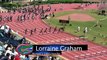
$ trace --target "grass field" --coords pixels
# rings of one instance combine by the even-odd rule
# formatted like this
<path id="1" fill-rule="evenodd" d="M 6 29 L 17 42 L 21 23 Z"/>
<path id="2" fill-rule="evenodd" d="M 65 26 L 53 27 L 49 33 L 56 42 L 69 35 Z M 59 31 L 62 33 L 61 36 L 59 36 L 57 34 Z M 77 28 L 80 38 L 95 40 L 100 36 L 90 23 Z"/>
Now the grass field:
<path id="1" fill-rule="evenodd" d="M 55 17 L 53 18 L 52 18 L 45 20 L 46 22 L 52 26 L 62 27 L 60 26 L 62 26 L 58 21 L 56 18 L 57 17 L 69 14 L 78 13 L 88 14 L 89 15 L 95 18 L 96 20 L 95 21 L 87 22 L 72 21 L 72 17 L 70 23 L 70 24 L 67 24 L 65 27 L 65 32 L 67 32 L 77 36 L 81 36 L 84 35 L 83 30 L 85 27 L 88 27 L 88 33 L 86 35 L 87 39 L 94 42 L 102 45 L 107 46 L 107 40 L 106 42 L 107 38 L 107 19 L 103 20 L 105 21 L 101 21 L 98 23 L 102 24 L 102 27 L 96 26 L 98 27 L 92 27 L 96 24 L 97 20 L 98 20 L 102 19 L 107 17 L 107 16 L 97 15 L 96 11 L 97 12 L 96 10 L 83 10 L 85 11 L 80 10 L 76 10 L 74 11 L 67 11 L 63 12 L 55 13 Z M 80 32 L 75 32 L 77 31 L 77 27 L 80 26 L 81 28 Z M 73 25 L 71 26 L 70 26 L 71 23 Z M 93 38 L 96 37 L 95 39 Z"/>

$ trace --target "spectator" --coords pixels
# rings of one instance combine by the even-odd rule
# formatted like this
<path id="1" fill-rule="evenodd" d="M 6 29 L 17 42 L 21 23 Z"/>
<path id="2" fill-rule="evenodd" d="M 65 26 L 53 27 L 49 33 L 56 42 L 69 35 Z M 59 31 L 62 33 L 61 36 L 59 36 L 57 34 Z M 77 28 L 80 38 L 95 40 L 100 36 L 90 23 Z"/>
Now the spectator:
<path id="1" fill-rule="evenodd" d="M 21 60 L 25 60 L 25 55 L 21 55 L 20 53 L 20 58 Z"/>
<path id="2" fill-rule="evenodd" d="M 12 50 L 12 55 L 16 56 L 18 53 L 16 52 L 14 46 Z"/>
<path id="3" fill-rule="evenodd" d="M 13 54 L 11 57 L 11 60 L 14 60 L 15 58 Z"/>
<path id="4" fill-rule="evenodd" d="M 4 55 L 0 60 L 8 60 L 10 55 L 8 52 L 5 57 Z"/>
<path id="5" fill-rule="evenodd" d="M 38 60 L 37 57 L 35 57 L 31 60 Z"/>
<path id="6" fill-rule="evenodd" d="M 14 58 L 14 60 L 21 60 L 19 56 L 20 55 L 16 55 Z"/>
<path id="7" fill-rule="evenodd" d="M 5 56 L 4 52 L 5 53 L 4 51 L 3 51 L 0 56 L 0 59 Z"/>
<path id="8" fill-rule="evenodd" d="M 7 44 L 6 44 L 3 46 L 6 50 L 6 47 L 9 45 Z"/>
<path id="9" fill-rule="evenodd" d="M 27 55 L 26 54 L 25 60 L 30 60 L 30 57 Z"/>
<path id="10" fill-rule="evenodd" d="M 6 49 L 2 46 L 0 46 L 0 55 L 2 55 L 2 52 Z"/>

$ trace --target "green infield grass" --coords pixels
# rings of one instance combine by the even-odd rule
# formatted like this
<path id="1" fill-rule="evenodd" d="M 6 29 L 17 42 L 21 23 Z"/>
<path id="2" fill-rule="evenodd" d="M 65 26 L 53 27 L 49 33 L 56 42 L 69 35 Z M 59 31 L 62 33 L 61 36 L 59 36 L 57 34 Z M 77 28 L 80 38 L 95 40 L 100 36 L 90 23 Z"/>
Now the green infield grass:
<path id="1" fill-rule="evenodd" d="M 106 46 L 107 46 L 107 16 L 99 15 L 98 15 L 96 10 L 74 10 L 72 11 L 67 11 L 55 13 L 55 17 L 51 17 L 50 19 L 46 19 L 45 22 L 48 24 L 52 26 L 56 26 L 59 27 L 64 26 L 60 23 L 59 22 L 57 18 L 58 17 L 70 14 L 78 13 L 87 14 L 91 16 L 96 19 L 96 20 L 88 22 L 76 21 L 72 21 L 72 17 L 70 23 L 68 24 L 66 24 L 65 28 L 65 32 L 67 32 L 74 35 L 79 36 L 83 36 L 84 35 L 83 31 L 85 27 L 88 27 L 88 33 L 85 34 L 86 39 L 95 43 L 100 44 Z M 100 22 L 97 24 L 101 24 L 102 26 L 103 27 L 96 26 L 98 27 L 94 27 L 94 26 L 97 22 L 98 21 Z M 80 30 L 81 28 L 80 32 L 77 32 L 77 27 L 80 26 Z"/>

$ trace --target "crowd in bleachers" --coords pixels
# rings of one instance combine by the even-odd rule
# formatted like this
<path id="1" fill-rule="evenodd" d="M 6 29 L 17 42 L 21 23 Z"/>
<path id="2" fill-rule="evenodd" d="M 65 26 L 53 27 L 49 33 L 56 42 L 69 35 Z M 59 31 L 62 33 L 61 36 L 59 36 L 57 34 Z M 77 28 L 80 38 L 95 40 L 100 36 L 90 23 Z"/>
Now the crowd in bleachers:
<path id="1" fill-rule="evenodd" d="M 20 44 L 23 43 L 27 42 L 26 41 L 25 37 L 21 37 L 18 39 L 17 40 L 18 34 L 17 36 L 16 32 L 13 31 L 10 27 L 6 25 L 2 25 L 0 28 L 0 41 L 5 43 L 5 42 L 9 44 L 11 44 L 16 47 Z"/>
<path id="2" fill-rule="evenodd" d="M 15 32 L 8 27 L 10 26 L 4 25 L 0 27 L 0 60 L 17 60 L 17 57 L 18 53 L 16 52 L 16 48 L 19 44 L 26 43 L 26 40 L 23 40 L 23 38 L 18 39 L 14 39 L 18 36 L 14 34 L 13 33 Z"/>
<path id="3" fill-rule="evenodd" d="M 35 57 L 33 57 L 29 55 L 21 55 L 21 54 L 19 54 L 16 52 L 16 50 L 15 51 L 16 47 L 12 46 L 11 44 L 4 43 L 0 42 L 0 60 L 43 60 L 43 59 L 47 58 L 47 59 L 50 59 L 50 60 L 56 60 L 56 59 L 59 60 L 59 58 L 56 57 L 52 57 L 50 56 L 50 57 L 46 57 L 46 56 L 35 56 Z M 50 57 L 51 57 L 51 58 Z"/>
<path id="4" fill-rule="evenodd" d="M 4 25 L 0 27 L 0 36 L 1 38 L 0 38 L 0 60 L 43 60 L 44 59 L 44 57 L 39 56 L 39 57 L 33 57 L 28 55 L 22 55 L 17 52 L 16 52 L 16 49 L 19 44 L 25 44 L 25 43 L 29 43 L 28 41 L 22 39 L 25 39 L 25 38 L 22 38 L 20 40 L 15 40 L 15 37 L 17 37 L 17 35 L 11 34 L 15 32 L 9 28 L 9 26 L 6 25 Z M 58 60 L 58 58 L 55 57 L 52 57 L 50 58 L 48 57 L 48 59 L 50 59 L 50 60 L 56 60 L 57 59 Z M 2 39 L 4 37 L 8 39 Z M 45 58 L 46 58 L 46 57 Z"/>
<path id="5" fill-rule="evenodd" d="M 22 55 L 17 53 L 16 51 L 16 47 L 15 47 L 10 44 L 0 42 L 0 60 L 41 60 L 45 59 L 52 60 L 59 60 L 59 58 L 50 56 L 51 57 L 41 56 L 37 56 L 33 57 L 29 55 Z"/>

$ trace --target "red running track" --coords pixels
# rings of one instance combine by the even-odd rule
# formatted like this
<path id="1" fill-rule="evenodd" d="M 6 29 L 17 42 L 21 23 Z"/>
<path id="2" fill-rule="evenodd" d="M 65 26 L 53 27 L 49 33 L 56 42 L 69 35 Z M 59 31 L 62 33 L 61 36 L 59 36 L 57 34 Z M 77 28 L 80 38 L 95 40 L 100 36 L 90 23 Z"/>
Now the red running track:
<path id="1" fill-rule="evenodd" d="M 30 19 L 26 21 L 21 23 L 17 22 L 15 16 L 19 15 L 21 14 L 17 12 L 16 14 L 5 13 L 1 13 L 0 15 L 10 15 L 14 16 L 14 21 L 6 23 L 6 24 L 10 26 L 10 28 L 14 30 L 14 31 L 18 31 L 19 34 L 23 36 L 25 36 L 32 41 L 39 44 L 57 44 L 55 43 L 64 44 L 68 43 L 71 44 L 88 44 L 89 48 L 89 50 L 87 51 L 75 51 L 69 52 L 71 51 L 63 52 L 62 56 L 63 56 L 69 60 L 107 60 L 107 54 L 106 56 L 107 52 L 107 48 L 103 47 L 99 45 L 97 45 L 88 41 L 81 39 L 80 38 L 69 34 L 64 32 L 54 33 L 55 34 L 51 33 L 46 33 L 42 35 L 43 34 L 39 34 L 40 29 L 43 28 L 49 28 L 49 25 L 45 24 L 41 19 L 40 20 L 38 15 L 34 21 L 33 21 Z M 53 12 L 55 8 L 57 10 L 56 12 L 66 11 L 71 10 L 76 10 L 73 8 L 76 8 L 82 4 L 53 4 L 52 6 L 51 4 L 52 10 L 51 12 Z M 28 35 L 30 34 L 25 35 L 24 32 L 24 31 L 26 28 L 30 30 L 30 29 L 34 29 L 35 27 L 37 28 L 37 32 L 35 33 L 31 36 Z M 96 4 L 92 4 L 86 7 L 83 8 L 85 9 L 97 9 L 97 5 Z M 63 10 L 60 10 L 60 7 L 63 6 Z M 44 8 L 47 8 L 47 5 L 44 5 Z M 49 11 L 48 13 L 50 13 Z"/>

